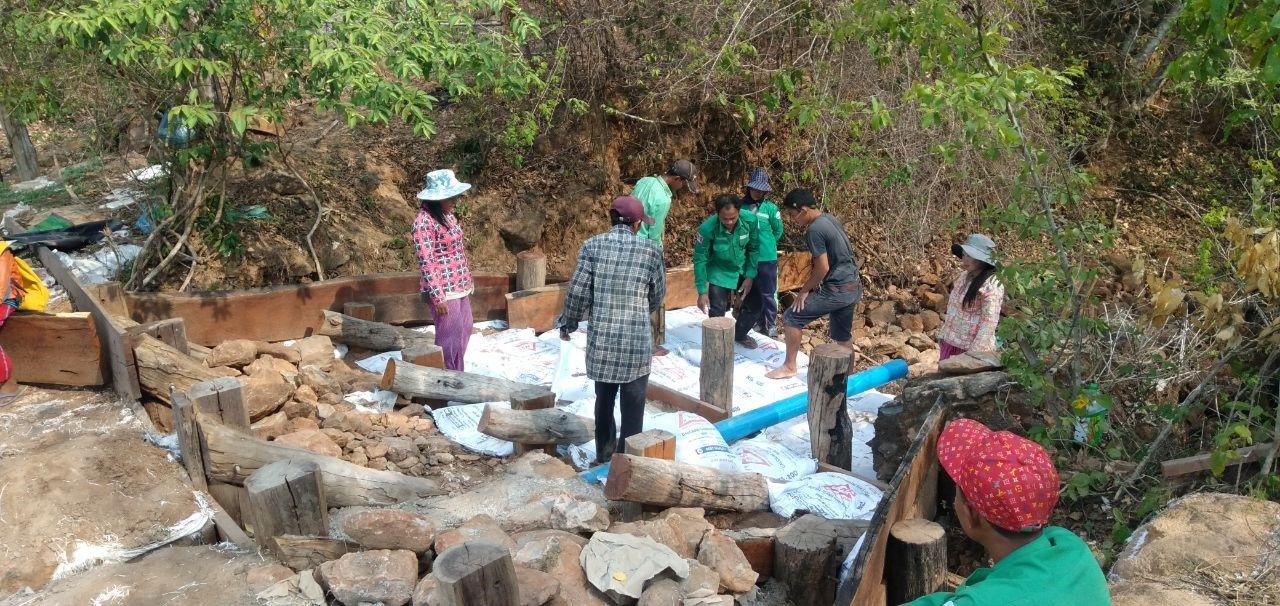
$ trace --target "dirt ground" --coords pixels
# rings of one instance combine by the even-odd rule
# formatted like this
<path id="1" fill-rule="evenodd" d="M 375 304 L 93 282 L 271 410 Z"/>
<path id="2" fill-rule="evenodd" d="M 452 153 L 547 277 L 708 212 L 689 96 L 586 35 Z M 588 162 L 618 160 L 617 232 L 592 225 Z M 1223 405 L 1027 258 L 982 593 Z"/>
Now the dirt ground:
<path id="1" fill-rule="evenodd" d="M 115 560 L 135 557 L 155 546 L 166 544 L 201 528 L 211 513 L 198 502 L 191 488 L 183 482 L 179 465 L 170 459 L 168 451 L 144 441 L 143 425 L 128 407 L 104 392 L 44 390 L 28 386 L 23 394 L 0 411 L 0 597 L 28 588 L 37 589 L 62 576 Z"/>

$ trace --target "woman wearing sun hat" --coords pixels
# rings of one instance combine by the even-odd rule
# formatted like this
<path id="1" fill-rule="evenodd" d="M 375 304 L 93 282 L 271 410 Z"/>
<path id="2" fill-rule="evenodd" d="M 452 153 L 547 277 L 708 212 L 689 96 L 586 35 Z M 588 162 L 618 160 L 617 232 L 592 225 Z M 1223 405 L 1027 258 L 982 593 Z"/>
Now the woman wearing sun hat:
<path id="1" fill-rule="evenodd" d="M 783 220 L 778 206 L 767 196 L 772 191 L 765 168 L 754 168 L 745 187 L 741 210 L 742 214 L 755 216 L 757 227 L 757 256 L 758 270 L 751 291 L 747 293 L 743 306 L 756 311 L 759 315 L 754 328 L 771 337 L 777 337 L 776 321 L 778 312 L 776 297 L 778 264 L 777 244 L 783 233 Z"/>
<path id="2" fill-rule="evenodd" d="M 949 297 L 946 316 L 939 333 L 940 360 L 969 351 L 993 351 L 996 347 L 996 330 L 1004 297 L 1004 288 L 995 276 L 995 262 L 993 256 L 996 245 L 992 239 L 982 234 L 972 234 L 961 244 L 953 244 L 952 253 L 961 259 L 964 272 L 957 278 Z"/>
<path id="3" fill-rule="evenodd" d="M 413 226 L 412 234 L 421 274 L 420 291 L 431 312 L 436 328 L 436 344 L 442 348 L 446 369 L 464 371 L 464 356 L 473 327 L 473 318 L 469 299 L 474 289 L 474 282 L 467 262 L 463 234 L 453 210 L 459 195 L 471 188 L 470 184 L 459 182 L 452 170 L 436 170 L 427 174 L 424 188 L 416 195 L 422 205 Z"/>

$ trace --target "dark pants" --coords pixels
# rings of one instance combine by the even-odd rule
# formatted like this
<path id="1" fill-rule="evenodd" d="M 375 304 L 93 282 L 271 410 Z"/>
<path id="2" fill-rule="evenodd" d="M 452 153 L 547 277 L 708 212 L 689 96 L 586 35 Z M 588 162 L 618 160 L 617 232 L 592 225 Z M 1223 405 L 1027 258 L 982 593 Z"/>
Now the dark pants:
<path id="1" fill-rule="evenodd" d="M 735 313 L 735 340 L 741 341 L 748 338 L 748 333 L 758 320 L 762 309 L 759 297 L 753 297 L 749 292 Z M 734 291 L 714 284 L 708 284 L 709 309 L 708 314 L 711 317 L 723 317 L 730 308 Z"/>
<path id="2" fill-rule="evenodd" d="M 613 453 L 619 451 L 618 445 L 629 437 L 643 431 L 643 417 L 646 401 L 648 374 L 626 383 L 617 383 L 595 382 L 596 397 L 595 412 L 596 450 L 598 461 L 607 462 Z M 614 404 L 621 391 L 621 435 L 620 439 L 614 420 Z"/>
<path id="3" fill-rule="evenodd" d="M 777 293 L 778 261 L 762 261 L 758 263 L 758 274 L 753 284 L 753 288 L 747 295 L 748 299 L 757 298 L 761 307 L 755 326 L 759 331 L 767 335 L 773 333 L 778 312 Z"/>

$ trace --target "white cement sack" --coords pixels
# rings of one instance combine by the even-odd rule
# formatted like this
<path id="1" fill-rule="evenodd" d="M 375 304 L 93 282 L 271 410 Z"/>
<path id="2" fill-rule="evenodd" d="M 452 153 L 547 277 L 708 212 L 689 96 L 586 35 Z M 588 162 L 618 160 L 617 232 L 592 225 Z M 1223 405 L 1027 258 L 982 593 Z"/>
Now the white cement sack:
<path id="1" fill-rule="evenodd" d="M 510 402 L 492 402 L 449 406 L 429 411 L 438 429 L 448 438 L 475 452 L 493 456 L 511 456 L 514 451 L 514 444 L 482 433 L 477 428 L 486 405 L 510 409 Z"/>
<path id="2" fill-rule="evenodd" d="M 397 392 L 376 389 L 372 391 L 359 391 L 346 394 L 343 399 L 347 402 L 354 405 L 358 411 L 368 414 L 386 413 L 393 410 L 397 400 Z"/>
<path id="3" fill-rule="evenodd" d="M 740 471 L 737 456 L 731 451 L 723 438 L 711 423 L 697 414 L 682 411 L 655 415 L 650 422 L 647 418 L 644 426 L 645 430 L 662 429 L 670 432 L 676 436 L 676 449 L 675 458 L 677 462 L 728 471 Z"/>
<path id="4" fill-rule="evenodd" d="M 380 375 L 384 373 L 390 360 L 395 360 L 399 361 L 403 359 L 402 352 L 397 350 L 380 353 L 357 361 L 356 365 L 363 369 Z"/>
<path id="5" fill-rule="evenodd" d="M 805 510 L 829 519 L 856 519 L 869 520 L 883 496 L 883 492 L 879 488 L 850 476 L 838 473 L 823 472 L 783 484 L 768 482 L 771 510 L 785 517 L 792 517 L 797 510 Z"/>
<path id="6" fill-rule="evenodd" d="M 811 457 L 797 455 L 783 445 L 771 441 L 762 436 L 748 440 L 740 441 L 731 446 L 731 451 L 738 457 L 741 471 L 759 473 L 770 480 L 784 482 L 795 480 L 816 473 L 817 461 Z"/>
<path id="7" fill-rule="evenodd" d="M 555 393 L 557 400 L 561 400 L 565 399 L 563 395 L 568 387 L 568 384 L 572 376 L 572 353 L 574 349 L 571 341 L 562 341 L 559 342 L 559 350 L 558 361 L 554 373 L 551 386 L 552 391 Z"/>

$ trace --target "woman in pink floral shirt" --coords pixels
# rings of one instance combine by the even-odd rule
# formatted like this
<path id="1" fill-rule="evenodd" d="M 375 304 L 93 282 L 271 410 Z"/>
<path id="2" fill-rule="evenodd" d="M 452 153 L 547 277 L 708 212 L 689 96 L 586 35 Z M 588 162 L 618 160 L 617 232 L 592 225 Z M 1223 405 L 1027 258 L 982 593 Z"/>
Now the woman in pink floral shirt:
<path id="1" fill-rule="evenodd" d="M 1004 288 L 996 278 L 993 256 L 995 242 L 982 234 L 971 234 L 964 244 L 953 245 L 952 252 L 960 258 L 965 271 L 957 279 L 949 297 L 945 321 L 939 332 L 940 360 L 969 351 L 993 351 L 996 347 L 996 330 L 1004 297 Z"/>
<path id="2" fill-rule="evenodd" d="M 422 205 L 413 226 L 412 234 L 421 274 L 420 291 L 430 310 L 436 327 L 436 344 L 442 348 L 447 369 L 464 371 L 464 356 L 473 327 L 473 318 L 469 299 L 474 289 L 473 279 L 466 259 L 464 237 L 453 210 L 458 196 L 470 188 L 469 184 L 459 182 L 452 170 L 437 170 L 427 174 L 425 187 L 417 196 Z"/>

